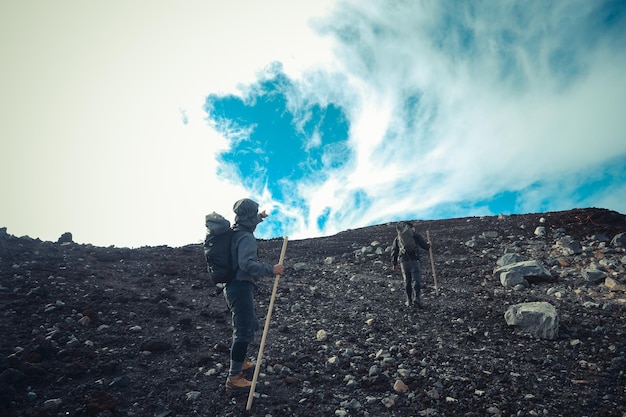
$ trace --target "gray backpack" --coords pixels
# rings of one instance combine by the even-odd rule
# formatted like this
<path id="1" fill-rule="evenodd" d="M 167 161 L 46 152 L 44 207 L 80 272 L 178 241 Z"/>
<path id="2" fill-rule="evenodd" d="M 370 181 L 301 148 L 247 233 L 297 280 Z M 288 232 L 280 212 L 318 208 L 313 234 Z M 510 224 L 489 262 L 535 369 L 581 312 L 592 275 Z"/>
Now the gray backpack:
<path id="1" fill-rule="evenodd" d="M 206 216 L 205 221 L 207 231 L 204 243 L 204 251 L 207 264 L 207 270 L 214 283 L 228 283 L 233 279 L 237 269 L 236 261 L 234 259 L 233 237 L 234 233 L 230 225 L 229 221 L 217 213 L 214 212 Z"/>
<path id="2" fill-rule="evenodd" d="M 414 237 L 414 232 L 407 224 L 403 224 L 396 227 L 398 238 L 398 242 L 400 251 L 412 256 L 415 256 L 417 252 L 417 244 Z"/>

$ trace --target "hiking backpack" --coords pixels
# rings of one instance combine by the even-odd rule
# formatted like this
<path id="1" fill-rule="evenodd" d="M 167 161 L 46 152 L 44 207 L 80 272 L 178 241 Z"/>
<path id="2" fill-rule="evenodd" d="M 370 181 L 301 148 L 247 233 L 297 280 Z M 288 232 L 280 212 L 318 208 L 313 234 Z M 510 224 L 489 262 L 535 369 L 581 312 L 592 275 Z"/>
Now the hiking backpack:
<path id="1" fill-rule="evenodd" d="M 207 231 L 204 243 L 204 251 L 207 264 L 207 270 L 214 283 L 229 283 L 234 277 L 237 267 L 232 246 L 234 231 L 230 226 L 230 222 L 218 213 L 214 212 L 205 216 L 205 222 Z"/>
<path id="2" fill-rule="evenodd" d="M 400 251 L 410 255 L 415 255 L 417 252 L 417 244 L 414 237 L 414 232 L 408 225 L 404 224 L 397 226 L 398 242 Z"/>

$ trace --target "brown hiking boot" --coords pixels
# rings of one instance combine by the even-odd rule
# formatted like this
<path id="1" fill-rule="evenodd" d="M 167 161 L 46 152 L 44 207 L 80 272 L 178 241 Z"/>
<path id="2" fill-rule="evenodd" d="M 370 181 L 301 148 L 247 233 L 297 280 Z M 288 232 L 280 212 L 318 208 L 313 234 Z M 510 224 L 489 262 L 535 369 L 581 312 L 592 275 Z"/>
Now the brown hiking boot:
<path id="1" fill-rule="evenodd" d="M 234 376 L 228 378 L 226 382 L 226 389 L 230 391 L 244 392 L 248 392 L 252 386 L 252 382 L 246 379 L 242 372 Z"/>
<path id="2" fill-rule="evenodd" d="M 256 365 L 252 362 L 248 360 L 247 360 L 243 363 L 242 370 L 244 371 L 248 371 L 246 370 L 253 369 L 255 366 Z"/>

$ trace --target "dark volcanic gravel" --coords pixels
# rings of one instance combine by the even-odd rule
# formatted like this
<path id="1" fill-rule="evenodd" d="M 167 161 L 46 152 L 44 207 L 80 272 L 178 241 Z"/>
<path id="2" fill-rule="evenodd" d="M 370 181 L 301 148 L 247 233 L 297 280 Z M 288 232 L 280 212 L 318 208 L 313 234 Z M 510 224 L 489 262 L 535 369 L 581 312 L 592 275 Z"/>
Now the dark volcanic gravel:
<path id="1" fill-rule="evenodd" d="M 230 316 L 220 292 L 207 277 L 201 244 L 180 247 L 106 248 L 72 243 L 67 235 L 57 243 L 13 236 L 0 228 L 0 416 L 380 416 L 626 416 L 626 292 L 626 253 L 623 246 L 610 244 L 615 235 L 626 232 L 625 215 L 602 209 L 577 209 L 553 213 L 465 218 L 418 222 L 419 232 L 431 234 L 438 287 L 436 292 L 428 253 L 422 253 L 424 311 L 405 308 L 401 273 L 392 271 L 388 249 L 395 235 L 395 223 L 344 231 L 328 237 L 288 242 L 285 274 L 280 280 L 252 410 L 245 411 L 247 395 L 230 396 L 224 389 L 231 335 Z M 558 310 L 560 324 L 557 340 L 538 339 L 506 324 L 504 313 L 511 304 L 546 300 Z M 492 274 L 504 252 L 516 252 L 525 260 L 537 260 L 549 269 L 554 280 L 519 289 L 505 288 Z M 256 295 L 262 329 L 275 279 L 270 277 L 261 282 Z M 279 259 L 282 240 L 259 241 L 260 259 L 273 264 Z M 564 235 L 581 242 L 582 252 L 568 255 L 557 243 Z M 605 271 L 607 281 L 589 282 L 582 272 L 591 267 Z M 255 360 L 262 333 L 248 351 Z M 536 227 L 545 227 L 546 236 L 536 236 Z"/>

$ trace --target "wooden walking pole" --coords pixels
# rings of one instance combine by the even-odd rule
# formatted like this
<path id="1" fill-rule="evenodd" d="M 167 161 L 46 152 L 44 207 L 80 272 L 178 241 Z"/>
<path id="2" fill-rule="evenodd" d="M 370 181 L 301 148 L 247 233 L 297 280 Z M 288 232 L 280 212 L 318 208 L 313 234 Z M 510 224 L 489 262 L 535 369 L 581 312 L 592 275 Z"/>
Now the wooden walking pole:
<path id="1" fill-rule="evenodd" d="M 436 275 L 434 261 L 432 247 L 432 243 L 430 239 L 429 231 L 427 231 L 427 239 L 429 243 L 430 241 L 429 249 L 431 264 L 431 266 L 434 282 L 436 296 L 440 295 L 439 294 Z"/>
<path id="2" fill-rule="evenodd" d="M 276 274 L 272 293 L 265 322 L 264 329 L 260 345 L 253 377 L 252 383 L 247 401 L 246 410 L 250 410 L 253 401 L 256 383 L 258 378 L 261 362 L 262 360 L 264 347 L 268 332 L 270 320 L 277 291 L 280 275 Z M 279 261 L 279 264 L 282 265 L 284 260 L 288 238 L 285 236 L 283 243 Z"/>

